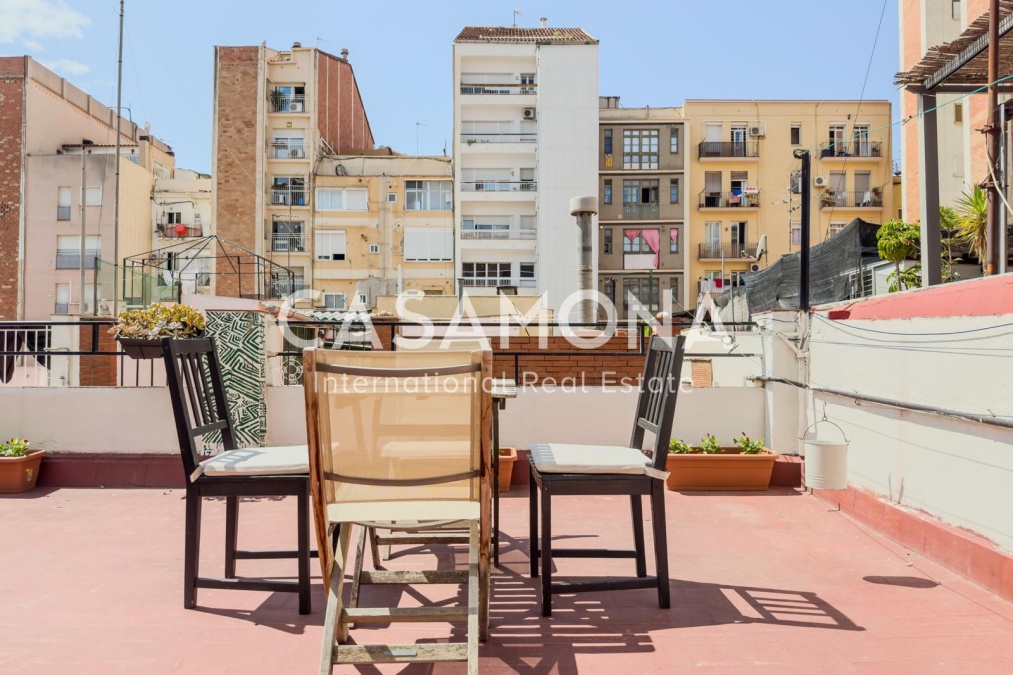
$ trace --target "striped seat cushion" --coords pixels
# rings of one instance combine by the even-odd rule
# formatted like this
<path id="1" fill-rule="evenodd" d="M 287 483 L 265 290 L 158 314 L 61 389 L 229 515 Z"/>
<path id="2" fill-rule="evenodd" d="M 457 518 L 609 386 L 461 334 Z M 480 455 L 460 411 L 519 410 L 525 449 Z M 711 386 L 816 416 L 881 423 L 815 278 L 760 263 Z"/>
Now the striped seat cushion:
<path id="1" fill-rule="evenodd" d="M 652 475 L 659 474 L 650 465 L 650 461 L 644 453 L 633 448 L 618 446 L 602 446 L 548 443 L 534 445 L 531 449 L 531 460 L 539 473 L 615 474 Z"/>
<path id="2" fill-rule="evenodd" d="M 255 448 L 246 448 L 227 451 L 210 458 L 199 465 L 191 477 L 192 481 L 202 474 L 218 476 L 252 476 L 308 474 L 308 450 L 306 445 L 290 446 Z"/>

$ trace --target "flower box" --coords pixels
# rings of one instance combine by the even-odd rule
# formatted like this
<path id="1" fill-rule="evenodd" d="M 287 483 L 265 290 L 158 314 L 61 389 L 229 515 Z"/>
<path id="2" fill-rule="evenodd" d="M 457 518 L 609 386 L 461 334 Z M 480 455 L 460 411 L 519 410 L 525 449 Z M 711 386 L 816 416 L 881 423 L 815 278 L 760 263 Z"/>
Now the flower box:
<path id="1" fill-rule="evenodd" d="M 713 490 L 727 490 L 760 491 L 768 489 L 774 464 L 778 454 L 766 449 L 758 454 L 741 454 L 738 446 L 722 447 L 722 453 L 709 454 L 699 453 L 668 454 L 666 468 L 670 472 L 665 484 L 667 488 L 674 491 Z"/>
<path id="2" fill-rule="evenodd" d="M 162 358 L 162 347 L 160 339 L 118 338 L 117 339 L 124 353 L 131 358 L 141 360 Z"/>

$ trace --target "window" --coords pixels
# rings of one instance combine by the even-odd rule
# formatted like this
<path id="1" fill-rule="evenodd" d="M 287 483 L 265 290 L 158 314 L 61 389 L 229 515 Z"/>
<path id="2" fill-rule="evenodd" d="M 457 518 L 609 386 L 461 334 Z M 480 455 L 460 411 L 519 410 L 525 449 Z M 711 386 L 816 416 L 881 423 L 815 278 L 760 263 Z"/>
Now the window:
<path id="1" fill-rule="evenodd" d="M 954 124 L 963 124 L 963 103 L 956 103 L 953 105 L 954 115 Z"/>
<path id="2" fill-rule="evenodd" d="M 325 292 L 323 295 L 323 304 L 326 309 L 343 310 L 346 308 L 346 295 L 343 293 L 333 293 Z"/>
<path id="3" fill-rule="evenodd" d="M 426 181 L 410 180 L 405 182 L 405 210 L 449 211 L 452 207 L 452 194 L 451 181 Z"/>
<path id="4" fill-rule="evenodd" d="M 747 273 L 743 271 L 732 271 L 729 273 L 730 281 L 730 285 L 734 287 L 743 286 L 744 284 L 743 275 Z"/>
<path id="5" fill-rule="evenodd" d="M 675 204 L 679 203 L 680 196 L 679 187 L 679 179 L 674 178 L 670 180 L 670 203 Z"/>
<path id="6" fill-rule="evenodd" d="M 669 253 L 679 253 L 679 229 L 674 227 L 670 231 L 670 236 Z"/>
<path id="7" fill-rule="evenodd" d="M 670 153 L 675 154 L 679 152 L 679 127 L 672 127 L 670 130 Z"/>
<path id="8" fill-rule="evenodd" d="M 615 303 L 615 279 L 606 279 L 603 284 L 603 293 L 609 300 L 614 306 Z"/>
<path id="9" fill-rule="evenodd" d="M 829 225 L 829 233 L 831 237 L 839 233 L 846 226 L 846 222 L 831 222 Z"/>
<path id="10" fill-rule="evenodd" d="M 611 254 L 613 251 L 613 228 L 604 228 L 603 233 L 603 254 Z"/>
<path id="11" fill-rule="evenodd" d="M 305 101 L 305 86 L 289 85 L 280 85 L 274 87 L 269 97 L 272 108 L 272 112 L 293 112 L 300 113 L 305 112 L 304 99 Z"/>
<path id="12" fill-rule="evenodd" d="M 299 177 L 279 177 L 275 176 L 272 181 L 271 205 L 280 206 L 306 206 L 305 178 Z"/>
<path id="13" fill-rule="evenodd" d="M 453 260 L 453 235 L 451 229 L 419 228 L 405 228 L 404 235 L 404 259 L 408 262 L 441 262 Z"/>
<path id="14" fill-rule="evenodd" d="M 271 142 L 272 157 L 276 159 L 301 159 L 305 158 L 305 145 L 304 132 L 295 130 L 287 130 L 275 134 Z"/>
<path id="15" fill-rule="evenodd" d="M 380 249 L 379 245 L 374 244 L 370 244 L 372 245 L 369 245 L 369 253 L 372 254 L 377 254 L 379 253 Z"/>
<path id="16" fill-rule="evenodd" d="M 468 280 L 474 280 L 491 281 L 495 283 L 500 283 L 504 285 L 509 285 L 511 270 L 511 263 L 462 263 L 462 274 L 465 281 L 465 285 L 469 285 Z M 471 285 L 480 285 L 473 282 Z"/>
<path id="17" fill-rule="evenodd" d="M 961 20 L 961 0 L 951 0 L 951 18 L 957 20 Z"/>
<path id="18" fill-rule="evenodd" d="M 801 144 L 801 124 L 792 124 L 790 131 L 790 144 L 796 146 Z"/>
<path id="19" fill-rule="evenodd" d="M 74 235 L 58 235 L 55 269 L 81 269 L 81 237 Z M 101 257 L 101 235 L 86 235 L 85 240 L 85 269 L 95 269 L 97 260 Z"/>
<path id="20" fill-rule="evenodd" d="M 165 212 L 166 219 L 166 223 L 169 225 L 183 224 L 181 212 Z"/>
<path id="21" fill-rule="evenodd" d="M 673 277 L 670 282 L 671 286 L 671 291 L 670 291 L 672 303 L 674 305 L 681 305 L 679 299 L 680 295 L 680 278 L 676 277 Z"/>
<path id="22" fill-rule="evenodd" d="M 85 190 L 85 206 L 99 206 L 102 202 L 102 186 L 88 186 Z"/>
<path id="23" fill-rule="evenodd" d="M 630 310 L 632 302 L 632 308 L 641 307 L 653 313 L 659 311 L 659 294 L 661 279 L 639 278 L 625 279 L 623 283 L 624 288 L 623 299 L 624 309 Z"/>
<path id="24" fill-rule="evenodd" d="M 612 129 L 604 129 L 604 135 L 603 154 L 607 155 L 611 155 L 613 152 L 613 133 Z"/>
<path id="25" fill-rule="evenodd" d="M 356 300 L 357 304 L 362 305 L 366 305 L 368 301 L 367 294 L 363 293 L 356 293 Z"/>
<path id="26" fill-rule="evenodd" d="M 358 188 L 317 188 L 315 195 L 315 207 L 317 211 L 364 211 L 368 209 L 368 190 Z"/>
<path id="27" fill-rule="evenodd" d="M 623 148 L 624 156 L 623 169 L 658 169 L 658 129 L 652 130 L 624 130 Z"/>
<path id="28" fill-rule="evenodd" d="M 639 230 L 624 230 L 624 240 L 623 247 L 624 253 L 653 253 L 644 239 Z M 630 236 L 633 232 L 638 233 L 634 236 Z"/>
<path id="29" fill-rule="evenodd" d="M 658 204 L 658 180 L 627 180 L 623 182 L 623 204 Z"/>
<path id="30" fill-rule="evenodd" d="M 791 224 L 791 243 L 795 245 L 801 244 L 801 224 L 796 222 Z"/>
<path id="31" fill-rule="evenodd" d="M 801 194 L 801 172 L 799 171 L 791 173 L 789 181 L 790 191 L 793 194 Z"/>
<path id="32" fill-rule="evenodd" d="M 603 199 L 604 204 L 613 204 L 612 195 L 612 180 L 607 178 L 604 182 L 604 186 Z"/>
<path id="33" fill-rule="evenodd" d="M 342 261 L 346 260 L 346 231 L 315 231 L 315 259 L 319 261 Z"/>
<path id="34" fill-rule="evenodd" d="M 534 85 L 536 85 L 535 74 L 531 73 L 524 73 L 520 75 L 520 82 L 522 86 L 520 90 L 520 94 L 535 94 L 536 92 Z"/>
<path id="35" fill-rule="evenodd" d="M 70 296 L 70 283 L 56 283 L 55 303 L 54 314 L 69 314 Z"/>
<path id="36" fill-rule="evenodd" d="M 69 221 L 70 219 L 72 192 L 71 194 L 71 188 L 67 186 L 62 186 L 58 188 L 58 206 L 57 221 Z"/>
<path id="37" fill-rule="evenodd" d="M 397 201 L 397 193 L 391 192 L 387 194 L 387 202 L 390 203 L 396 203 Z"/>
<path id="38" fill-rule="evenodd" d="M 845 125 L 842 123 L 829 125 L 829 137 L 828 144 L 829 156 L 842 156 L 846 154 L 847 150 L 845 138 L 846 138 Z"/>
<path id="39" fill-rule="evenodd" d="M 519 286 L 526 286 L 530 287 L 535 285 L 535 263 L 519 263 Z"/>
<path id="40" fill-rule="evenodd" d="M 303 234 L 304 230 L 302 221 L 283 221 L 277 220 L 272 222 L 271 243 L 271 251 L 278 252 L 305 252 L 305 246 Z"/>

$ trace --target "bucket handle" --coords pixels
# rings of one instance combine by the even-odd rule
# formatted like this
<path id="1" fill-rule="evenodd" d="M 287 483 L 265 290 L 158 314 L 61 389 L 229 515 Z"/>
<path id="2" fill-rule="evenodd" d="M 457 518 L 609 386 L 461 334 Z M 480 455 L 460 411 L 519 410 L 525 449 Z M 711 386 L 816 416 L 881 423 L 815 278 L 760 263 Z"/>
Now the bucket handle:
<path id="1" fill-rule="evenodd" d="M 808 432 L 820 423 L 825 422 L 837 428 L 845 442 L 846 443 L 850 443 L 850 441 L 841 427 L 827 418 L 825 404 L 824 406 L 823 417 L 812 424 L 805 430 L 799 440 L 804 441 Z"/>

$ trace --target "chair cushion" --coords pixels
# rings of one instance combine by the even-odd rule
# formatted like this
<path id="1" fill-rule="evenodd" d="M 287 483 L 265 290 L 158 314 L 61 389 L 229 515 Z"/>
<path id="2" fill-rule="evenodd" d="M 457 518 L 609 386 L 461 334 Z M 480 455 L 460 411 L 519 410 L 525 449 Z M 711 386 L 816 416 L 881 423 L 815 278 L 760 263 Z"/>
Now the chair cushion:
<path id="1" fill-rule="evenodd" d="M 357 502 L 342 502 L 328 504 L 326 508 L 328 522 L 348 522 L 368 524 L 396 521 L 442 521 L 475 520 L 480 519 L 481 507 L 477 501 L 466 501 L 462 500 L 448 501 L 433 500 L 425 501 L 407 501 Z"/>
<path id="2" fill-rule="evenodd" d="M 308 474 L 308 449 L 306 445 L 290 446 L 255 448 L 246 448 L 227 451 L 210 458 L 199 465 L 190 479 L 195 480 L 201 473 L 216 476 L 254 476 Z"/>
<path id="3" fill-rule="evenodd" d="M 661 472 L 650 467 L 650 460 L 641 452 L 632 448 L 620 446 L 603 446 L 548 443 L 533 445 L 531 449 L 531 460 L 539 473 L 598 474 L 614 474 L 647 475 L 659 478 L 667 477 L 667 472 Z"/>

